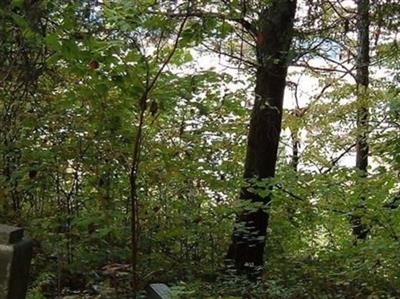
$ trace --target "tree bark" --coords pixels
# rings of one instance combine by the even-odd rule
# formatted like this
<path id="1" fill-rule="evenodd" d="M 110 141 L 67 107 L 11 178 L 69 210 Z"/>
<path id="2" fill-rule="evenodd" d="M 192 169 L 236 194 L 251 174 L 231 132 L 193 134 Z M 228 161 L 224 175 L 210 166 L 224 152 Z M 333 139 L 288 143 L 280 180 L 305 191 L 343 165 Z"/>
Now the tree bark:
<path id="1" fill-rule="evenodd" d="M 299 157 L 299 151 L 300 143 L 298 135 L 299 135 L 298 131 L 299 130 L 295 129 L 291 132 L 292 144 L 292 156 L 291 165 L 294 171 L 296 172 L 298 171 Z"/>
<path id="2" fill-rule="evenodd" d="M 361 178 L 366 177 L 367 175 L 369 148 L 367 139 L 369 112 L 368 105 L 365 98 L 367 93 L 369 82 L 369 64 L 370 60 L 369 31 L 370 22 L 369 13 L 370 0 L 357 0 L 357 19 L 358 39 L 358 51 L 356 65 L 357 100 L 359 104 L 357 112 L 357 128 L 358 132 L 356 148 L 356 168 L 361 172 Z M 362 221 L 362 217 L 355 215 L 351 218 L 352 224 L 353 235 L 358 239 L 362 240 L 366 239 L 368 232 L 368 228 Z M 365 197 L 361 197 L 361 200 L 359 206 L 356 210 L 356 215 L 364 206 Z"/>
<path id="3" fill-rule="evenodd" d="M 258 66 L 256 75 L 255 102 L 251 116 L 245 163 L 244 178 L 249 185 L 241 189 L 240 200 L 263 204 L 263 208 L 259 208 L 255 211 L 243 211 L 237 218 L 232 237 L 232 242 L 228 250 L 227 259 L 232 261 L 236 270 L 240 273 L 244 273 L 257 277 L 262 272 L 264 249 L 266 242 L 266 233 L 269 216 L 267 207 L 271 199 L 270 195 L 262 196 L 257 191 L 256 183 L 274 177 L 281 128 L 283 99 L 288 65 L 290 57 L 289 52 L 292 39 L 293 26 L 296 7 L 296 0 L 274 0 L 261 12 L 259 22 L 260 26 L 257 38 L 257 54 Z"/>

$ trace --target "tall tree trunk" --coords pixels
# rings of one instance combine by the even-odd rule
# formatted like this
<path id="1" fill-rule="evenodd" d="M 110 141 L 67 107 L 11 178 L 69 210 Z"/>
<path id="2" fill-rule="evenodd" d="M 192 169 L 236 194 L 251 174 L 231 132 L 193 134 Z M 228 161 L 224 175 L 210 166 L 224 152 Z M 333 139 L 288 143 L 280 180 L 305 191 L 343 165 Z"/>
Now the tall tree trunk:
<path id="1" fill-rule="evenodd" d="M 357 115 L 357 129 L 358 131 L 356 153 L 356 167 L 360 172 L 362 177 L 366 177 L 367 173 L 369 149 L 367 139 L 369 112 L 368 105 L 366 99 L 369 82 L 369 61 L 370 63 L 369 30 L 370 21 L 369 14 L 369 0 L 357 0 L 357 9 L 358 47 L 358 52 L 356 64 L 357 74 L 356 72 L 357 95 L 358 106 Z M 362 221 L 362 217 L 358 216 L 356 209 L 356 214 L 352 218 L 352 223 L 353 235 L 358 239 L 366 239 L 368 232 L 368 228 Z M 363 208 L 364 204 L 365 198 L 361 196 L 360 206 L 358 212 Z"/>
<path id="2" fill-rule="evenodd" d="M 294 171 L 296 172 L 298 171 L 299 157 L 299 146 L 300 148 L 299 134 L 298 129 L 292 129 L 291 135 L 292 143 L 292 158 L 291 163 L 290 163 Z"/>
<path id="3" fill-rule="evenodd" d="M 243 211 L 237 218 L 232 238 L 232 242 L 227 255 L 227 259 L 233 261 L 235 267 L 238 272 L 258 276 L 262 268 L 266 233 L 269 215 L 266 208 L 271 199 L 270 195 L 262 196 L 255 190 L 258 182 L 274 177 L 281 127 L 283 99 L 289 60 L 289 53 L 292 37 L 293 26 L 296 7 L 296 0 L 271 0 L 270 5 L 261 12 L 259 22 L 260 26 L 257 38 L 257 57 L 259 66 L 256 73 L 255 102 L 251 116 L 245 164 L 244 177 L 250 186 L 243 187 L 240 196 L 242 200 L 262 204 L 263 208 L 250 211 Z"/>

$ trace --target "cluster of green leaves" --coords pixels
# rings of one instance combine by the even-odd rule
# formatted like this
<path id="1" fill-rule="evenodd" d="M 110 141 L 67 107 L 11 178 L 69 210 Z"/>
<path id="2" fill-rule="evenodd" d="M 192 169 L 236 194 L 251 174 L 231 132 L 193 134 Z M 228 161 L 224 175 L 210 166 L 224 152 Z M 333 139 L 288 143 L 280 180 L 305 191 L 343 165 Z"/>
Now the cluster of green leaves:
<path id="1" fill-rule="evenodd" d="M 398 82 L 375 77 L 366 101 L 371 108 L 370 155 L 375 161 L 368 178 L 361 178 L 353 169 L 334 160 L 352 145 L 357 135 L 355 123 L 355 85 L 339 76 L 317 73 L 321 87 L 331 84 L 322 97 L 318 95 L 302 116 L 285 113 L 284 130 L 301 132 L 300 168 L 295 172 L 286 154 L 290 138 L 283 134 L 277 177 L 257 185 L 260 196 L 273 195 L 269 207 L 271 223 L 268 231 L 266 272 L 263 282 L 252 282 L 242 277 L 221 273 L 235 215 L 241 209 L 257 209 L 261 207 L 238 201 L 245 150 L 249 111 L 247 103 L 253 96 L 248 90 L 254 82 L 245 78 L 252 70 L 241 68 L 239 77 L 231 71 L 198 69 L 194 59 L 205 48 L 230 54 L 254 62 L 253 47 L 246 44 L 255 41 L 229 19 L 254 20 L 265 1 L 249 1 L 245 12 L 241 1 L 232 1 L 227 11 L 225 1 L 65 1 L 7 1 L 0 9 L 0 143 L 0 213 L 0 222 L 24 225 L 35 242 L 30 298 L 52 298 L 77 291 L 93 297 L 101 293 L 122 298 L 128 294 L 130 271 L 125 267 L 130 261 L 130 170 L 139 113 L 145 108 L 144 130 L 138 186 L 139 208 L 139 235 L 138 270 L 142 286 L 151 281 L 164 281 L 174 285 L 173 293 L 180 298 L 340 298 L 376 296 L 398 296 L 399 274 L 397 248 L 399 244 L 400 218 L 398 208 L 388 208 L 399 184 L 396 174 L 400 167 L 399 94 Z M 299 33 L 294 55 L 309 49 L 304 60 L 327 55 L 325 48 L 303 49 L 307 45 L 324 38 L 341 40 L 354 48 L 354 40 L 337 29 L 331 26 L 339 21 L 327 2 L 318 7 L 310 2 L 310 15 L 302 21 L 317 33 Z M 397 79 L 399 50 L 396 43 L 388 42 L 376 46 L 373 61 Z M 371 229 L 366 242 L 354 246 L 349 219 L 362 196 L 367 199 L 364 208 L 357 211 Z M 174 55 L 159 77 L 144 108 L 140 101 L 150 78 L 154 78 L 172 51 Z M 210 7 L 213 13 L 207 16 L 189 18 L 180 37 L 175 36 L 189 6 L 194 13 Z M 395 19 L 389 25 L 381 24 L 383 32 L 389 39 Z M 382 4 L 380 14 L 390 14 Z M 172 46 L 177 37 L 178 43 L 175 51 Z M 315 71 L 308 71 L 307 76 L 315 76 Z M 220 19 L 224 12 L 230 18 Z"/>

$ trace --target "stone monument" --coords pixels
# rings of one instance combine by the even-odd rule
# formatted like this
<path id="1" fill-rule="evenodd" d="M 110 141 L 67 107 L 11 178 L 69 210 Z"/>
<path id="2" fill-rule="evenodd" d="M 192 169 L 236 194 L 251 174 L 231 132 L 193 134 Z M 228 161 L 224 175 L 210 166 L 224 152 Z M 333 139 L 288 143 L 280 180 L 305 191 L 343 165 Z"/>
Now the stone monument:
<path id="1" fill-rule="evenodd" d="M 32 256 L 32 240 L 23 240 L 23 229 L 0 224 L 0 299 L 24 299 L 26 295 L 28 284 L 30 263 Z"/>
<path id="2" fill-rule="evenodd" d="M 146 299 L 171 299 L 171 292 L 167 285 L 159 283 L 155 283 L 157 284 L 151 284 L 146 288 L 147 294 L 147 295 Z"/>

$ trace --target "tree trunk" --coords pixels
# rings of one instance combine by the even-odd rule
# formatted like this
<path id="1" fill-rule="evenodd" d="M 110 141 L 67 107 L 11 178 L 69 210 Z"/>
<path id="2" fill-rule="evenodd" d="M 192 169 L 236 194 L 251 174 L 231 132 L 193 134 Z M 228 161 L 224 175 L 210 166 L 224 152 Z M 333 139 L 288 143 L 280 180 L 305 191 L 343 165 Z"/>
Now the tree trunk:
<path id="1" fill-rule="evenodd" d="M 295 172 L 299 171 L 298 170 L 299 158 L 299 150 L 300 146 L 299 135 L 299 131 L 296 127 L 294 130 L 293 128 L 291 133 L 292 145 L 292 157 L 291 162 L 290 164 L 294 171 Z"/>
<path id="2" fill-rule="evenodd" d="M 262 204 L 263 208 L 251 211 L 243 211 L 237 218 L 232 238 L 232 242 L 227 255 L 227 259 L 233 262 L 236 270 L 240 273 L 245 273 L 257 277 L 261 272 L 263 260 L 266 233 L 269 215 L 266 207 L 271 199 L 270 195 L 262 196 L 255 190 L 257 182 L 274 177 L 281 127 L 283 99 L 289 60 L 289 53 L 292 37 L 293 25 L 296 8 L 296 0 L 274 0 L 261 12 L 259 22 L 260 26 L 257 38 L 257 59 L 259 64 L 256 75 L 255 102 L 251 116 L 244 173 L 244 179 L 248 182 L 248 187 L 243 187 L 240 196 L 242 200 Z"/>
<path id="3" fill-rule="evenodd" d="M 369 149 L 367 139 L 369 113 L 368 106 L 366 102 L 367 91 L 369 83 L 369 63 L 370 59 L 369 54 L 369 27 L 370 23 L 369 14 L 369 0 L 357 0 L 357 14 L 358 18 L 357 22 L 358 34 L 358 51 L 356 65 L 357 72 L 356 75 L 358 110 L 357 111 L 357 127 L 358 133 L 356 151 L 356 167 L 360 172 L 362 178 L 367 176 L 368 159 Z M 357 213 L 358 210 L 359 214 L 364 206 L 365 197 L 361 197 L 360 205 L 356 210 L 356 214 L 351 218 L 352 223 L 353 235 L 358 239 L 362 240 L 366 238 L 368 233 L 368 227 L 362 222 L 362 218 Z"/>

